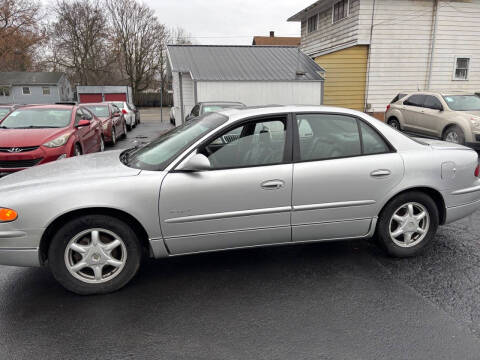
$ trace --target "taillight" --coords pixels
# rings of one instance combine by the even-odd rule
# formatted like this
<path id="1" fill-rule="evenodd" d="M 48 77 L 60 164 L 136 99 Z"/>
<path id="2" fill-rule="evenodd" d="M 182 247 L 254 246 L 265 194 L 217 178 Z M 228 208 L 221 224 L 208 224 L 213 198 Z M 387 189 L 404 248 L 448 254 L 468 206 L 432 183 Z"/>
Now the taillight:
<path id="1" fill-rule="evenodd" d="M 389 103 L 386 108 L 387 112 L 390 108 L 391 106 Z"/>
<path id="2" fill-rule="evenodd" d="M 122 113 L 125 114 L 127 114 L 127 111 L 124 109 L 122 109 Z"/>
<path id="3" fill-rule="evenodd" d="M 477 165 L 477 166 L 474 173 L 475 177 L 479 177 L 480 175 L 480 165 Z"/>

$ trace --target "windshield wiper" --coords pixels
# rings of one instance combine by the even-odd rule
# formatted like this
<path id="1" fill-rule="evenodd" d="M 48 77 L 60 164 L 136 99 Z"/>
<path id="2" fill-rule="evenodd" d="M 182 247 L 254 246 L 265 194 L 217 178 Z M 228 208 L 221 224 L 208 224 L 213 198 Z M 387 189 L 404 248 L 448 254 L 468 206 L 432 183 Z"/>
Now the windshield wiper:
<path id="1" fill-rule="evenodd" d="M 5 126 L 1 126 L 0 124 L 0 129 L 9 129 L 9 128 Z"/>
<path id="2" fill-rule="evenodd" d="M 121 162 L 125 164 L 126 165 L 128 165 L 129 161 L 129 157 L 132 152 L 137 149 L 135 147 L 128 149 L 121 153 L 120 158 Z"/>
<path id="3" fill-rule="evenodd" d="M 22 129 L 39 128 L 59 128 L 55 126 L 41 126 L 31 125 L 29 126 L 23 127 L 19 127 L 15 129 Z"/>

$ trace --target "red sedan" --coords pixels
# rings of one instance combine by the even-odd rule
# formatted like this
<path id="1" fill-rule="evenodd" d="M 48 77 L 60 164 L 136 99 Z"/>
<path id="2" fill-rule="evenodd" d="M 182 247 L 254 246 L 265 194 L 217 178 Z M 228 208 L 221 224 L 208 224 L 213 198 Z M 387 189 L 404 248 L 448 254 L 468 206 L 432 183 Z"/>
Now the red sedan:
<path id="1" fill-rule="evenodd" d="M 125 118 L 122 112 L 115 105 L 108 103 L 90 103 L 83 105 L 87 108 L 101 121 L 103 133 L 105 141 L 111 144 L 111 145 L 115 145 L 119 137 L 125 138 L 127 135 L 127 126 Z"/>
<path id="2" fill-rule="evenodd" d="M 104 140 L 100 122 L 89 110 L 82 106 L 72 105 L 38 105 L 21 107 L 13 111 L 0 122 L 0 177 L 26 168 L 68 157 L 104 150 Z"/>

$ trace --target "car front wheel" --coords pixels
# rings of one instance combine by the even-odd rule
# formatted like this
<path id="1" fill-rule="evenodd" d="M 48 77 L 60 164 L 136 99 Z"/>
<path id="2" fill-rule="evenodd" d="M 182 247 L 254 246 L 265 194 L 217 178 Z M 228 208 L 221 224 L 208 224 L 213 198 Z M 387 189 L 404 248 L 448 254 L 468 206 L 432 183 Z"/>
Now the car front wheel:
<path id="1" fill-rule="evenodd" d="M 429 244 L 436 234 L 439 222 L 439 215 L 437 207 L 435 203 L 430 196 L 420 192 L 410 192 L 399 195 L 389 202 L 382 211 L 379 217 L 376 235 L 377 239 L 382 247 L 386 250 L 389 255 L 396 257 L 407 257 L 417 255 Z"/>
<path id="2" fill-rule="evenodd" d="M 88 215 L 70 221 L 57 231 L 51 242 L 48 254 L 48 260 L 50 268 L 57 281 L 67 289 L 81 295 L 100 294 L 116 291 L 128 283 L 136 274 L 140 265 L 142 253 L 142 249 L 136 234 L 127 224 L 114 217 L 103 215 Z"/>
<path id="3" fill-rule="evenodd" d="M 463 145 L 464 143 L 465 145 L 465 137 L 463 132 L 461 128 L 460 127 L 455 125 L 448 128 L 445 132 L 443 136 L 443 140 L 445 141 Z"/>

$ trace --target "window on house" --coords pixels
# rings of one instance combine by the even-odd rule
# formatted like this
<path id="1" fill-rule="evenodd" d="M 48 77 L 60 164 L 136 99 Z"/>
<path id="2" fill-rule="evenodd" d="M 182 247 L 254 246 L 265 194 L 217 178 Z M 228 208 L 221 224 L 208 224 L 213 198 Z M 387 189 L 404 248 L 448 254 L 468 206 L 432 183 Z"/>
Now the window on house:
<path id="1" fill-rule="evenodd" d="M 31 94 L 30 89 L 30 87 L 24 87 L 23 86 L 22 91 L 24 95 L 29 95 Z"/>
<path id="2" fill-rule="evenodd" d="M 308 18 L 308 33 L 310 33 L 317 30 L 318 16 L 317 14 Z"/>
<path id="3" fill-rule="evenodd" d="M 334 3 L 333 8 L 333 21 L 334 23 L 347 17 L 348 16 L 349 0 L 341 0 Z"/>
<path id="4" fill-rule="evenodd" d="M 0 96 L 10 96 L 10 89 L 7 87 L 0 87 Z"/>
<path id="5" fill-rule="evenodd" d="M 457 80 L 468 80 L 469 68 L 470 62 L 470 58 L 466 57 L 456 57 L 455 60 L 455 68 L 454 79 Z"/>
<path id="6" fill-rule="evenodd" d="M 50 95 L 50 88 L 48 87 L 42 87 L 43 96 L 44 95 Z"/>

